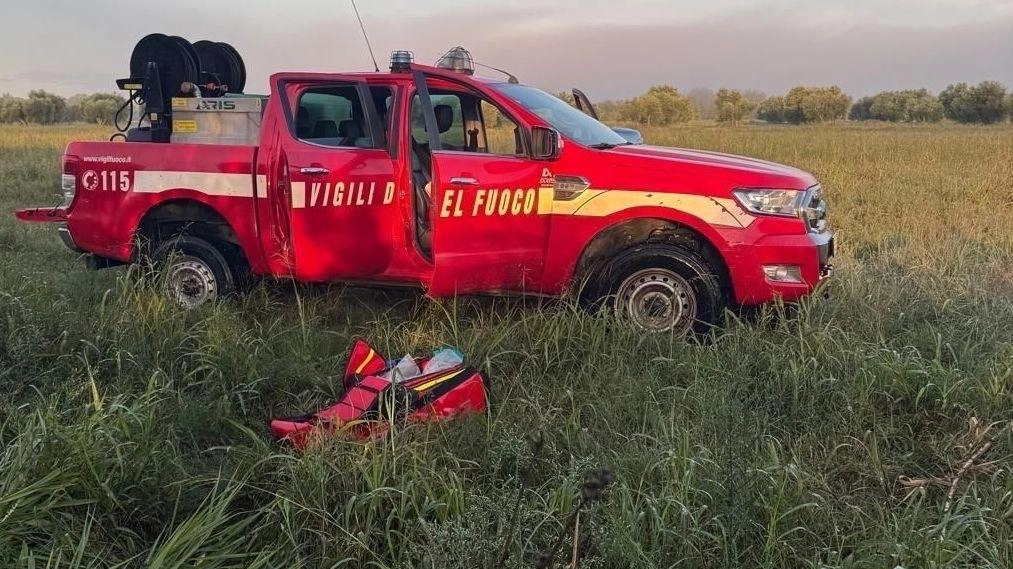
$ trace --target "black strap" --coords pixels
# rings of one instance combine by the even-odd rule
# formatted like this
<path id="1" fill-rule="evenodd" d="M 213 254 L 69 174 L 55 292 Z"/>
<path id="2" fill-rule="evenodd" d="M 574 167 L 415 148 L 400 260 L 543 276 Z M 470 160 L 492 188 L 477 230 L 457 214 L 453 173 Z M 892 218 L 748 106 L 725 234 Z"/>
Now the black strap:
<path id="1" fill-rule="evenodd" d="M 431 183 L 432 179 L 431 170 L 431 157 L 419 143 L 412 137 L 411 139 L 412 149 L 415 156 L 419 163 L 420 170 L 417 180 L 413 168 L 413 190 L 415 194 L 416 209 L 416 213 L 420 227 L 428 230 L 430 226 L 429 212 L 430 208 L 430 197 L 425 191 L 426 182 Z"/>

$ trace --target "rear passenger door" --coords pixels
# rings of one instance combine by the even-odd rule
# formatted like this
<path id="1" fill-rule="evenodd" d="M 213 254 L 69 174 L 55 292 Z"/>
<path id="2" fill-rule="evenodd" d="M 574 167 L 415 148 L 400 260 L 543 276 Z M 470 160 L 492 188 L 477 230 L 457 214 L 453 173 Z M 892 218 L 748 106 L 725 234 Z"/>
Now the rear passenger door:
<path id="1" fill-rule="evenodd" d="M 369 87 L 363 80 L 336 78 L 327 80 L 291 82 L 280 86 L 287 118 L 288 132 L 283 134 L 279 149 L 279 176 L 288 177 L 276 185 L 289 191 L 278 192 L 273 198 L 284 201 L 289 215 L 289 236 L 296 278 L 311 281 L 367 279 L 383 273 L 389 266 L 393 252 L 392 238 L 397 217 L 394 161 L 388 148 L 385 130 L 375 106 L 386 100 L 382 87 Z"/>

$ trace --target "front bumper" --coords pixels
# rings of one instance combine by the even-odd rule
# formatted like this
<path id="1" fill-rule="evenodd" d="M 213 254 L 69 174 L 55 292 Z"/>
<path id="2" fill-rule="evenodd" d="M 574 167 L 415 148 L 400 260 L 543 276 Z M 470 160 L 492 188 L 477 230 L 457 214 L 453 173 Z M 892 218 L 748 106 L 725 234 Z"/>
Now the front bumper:
<path id="1" fill-rule="evenodd" d="M 832 261 L 835 254 L 835 242 L 833 232 L 828 232 L 828 238 L 824 241 L 817 244 L 817 249 L 819 254 L 820 274 L 820 279 L 828 278 L 833 275 L 834 266 Z"/>
<path id="2" fill-rule="evenodd" d="M 832 276 L 836 244 L 835 235 L 831 230 L 820 233 L 762 236 L 751 244 L 738 247 L 738 254 L 728 268 L 732 278 L 734 296 L 737 303 L 743 305 L 753 305 L 765 303 L 778 299 L 788 302 L 795 301 L 812 293 L 821 281 Z M 772 281 L 764 275 L 763 265 L 797 265 L 801 269 L 802 282 L 797 283 Z"/>

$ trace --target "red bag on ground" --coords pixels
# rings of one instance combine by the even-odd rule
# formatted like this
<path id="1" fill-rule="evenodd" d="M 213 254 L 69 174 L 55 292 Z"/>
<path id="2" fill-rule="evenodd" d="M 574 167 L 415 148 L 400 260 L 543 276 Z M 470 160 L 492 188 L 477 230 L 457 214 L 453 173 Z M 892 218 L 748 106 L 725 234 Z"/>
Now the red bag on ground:
<path id="1" fill-rule="evenodd" d="M 272 420 L 271 428 L 276 437 L 290 441 L 296 448 L 304 448 L 315 440 L 343 429 L 354 437 L 365 439 L 385 435 L 389 429 L 390 420 L 416 421 L 449 419 L 465 413 L 483 412 L 486 408 L 486 378 L 478 371 L 462 364 L 397 383 L 378 376 L 387 370 L 386 359 L 362 339 L 357 339 L 352 346 L 343 378 L 346 390 L 340 401 L 313 414 Z M 423 369 L 427 360 L 423 360 L 417 363 Z"/>

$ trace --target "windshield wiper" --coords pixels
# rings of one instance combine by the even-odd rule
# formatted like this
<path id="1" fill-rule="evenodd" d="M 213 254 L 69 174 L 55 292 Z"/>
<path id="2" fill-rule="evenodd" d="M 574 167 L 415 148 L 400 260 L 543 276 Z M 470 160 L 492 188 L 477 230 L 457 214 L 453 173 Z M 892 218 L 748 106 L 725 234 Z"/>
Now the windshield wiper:
<path id="1" fill-rule="evenodd" d="M 599 143 L 593 144 L 588 146 L 589 148 L 602 150 L 615 148 L 618 144 L 606 143 Z"/>

